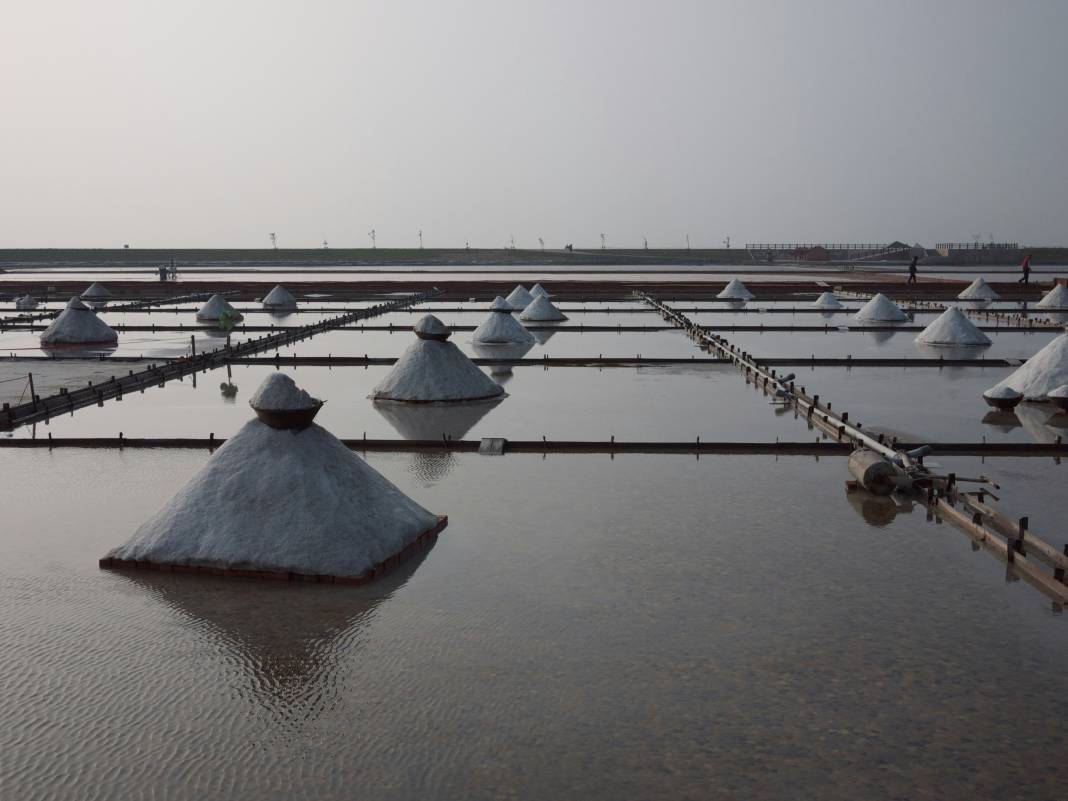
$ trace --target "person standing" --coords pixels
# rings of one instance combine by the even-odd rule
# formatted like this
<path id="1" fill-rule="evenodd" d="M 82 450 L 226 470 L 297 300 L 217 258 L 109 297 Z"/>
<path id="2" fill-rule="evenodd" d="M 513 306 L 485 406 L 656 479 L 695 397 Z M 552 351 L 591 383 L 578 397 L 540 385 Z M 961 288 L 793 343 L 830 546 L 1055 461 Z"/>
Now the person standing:
<path id="1" fill-rule="evenodd" d="M 913 285 L 917 283 L 917 268 L 918 256 L 914 255 L 911 260 L 908 270 L 909 270 L 909 276 L 907 282 L 908 284 Z"/>
<path id="2" fill-rule="evenodd" d="M 1017 283 L 1029 284 L 1029 278 L 1031 270 L 1030 266 L 1032 258 L 1032 254 L 1028 254 L 1023 261 L 1021 266 L 1022 274 L 1021 278 L 1019 279 Z"/>

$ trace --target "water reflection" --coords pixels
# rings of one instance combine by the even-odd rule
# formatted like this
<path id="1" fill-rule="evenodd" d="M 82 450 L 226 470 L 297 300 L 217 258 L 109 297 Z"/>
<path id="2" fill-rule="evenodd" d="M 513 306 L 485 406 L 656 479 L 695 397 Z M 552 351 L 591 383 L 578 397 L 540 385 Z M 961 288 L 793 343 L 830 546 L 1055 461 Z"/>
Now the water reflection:
<path id="1" fill-rule="evenodd" d="M 404 439 L 440 442 L 444 439 L 462 440 L 468 432 L 503 400 L 498 397 L 484 401 L 456 404 L 415 404 L 376 402 L 372 405 Z M 433 484 L 445 477 L 455 464 L 455 454 L 446 450 L 413 451 L 409 470 L 425 484 Z"/>
<path id="2" fill-rule="evenodd" d="M 877 528 L 884 528 L 890 525 L 897 516 L 911 514 L 915 505 L 914 500 L 907 498 L 898 498 L 894 496 L 877 496 L 861 489 L 856 491 L 846 491 L 846 497 L 849 504 L 862 518 L 869 526 Z"/>
<path id="3" fill-rule="evenodd" d="M 203 641 L 222 671 L 230 673 L 239 693 L 278 713 L 281 720 L 288 723 L 310 720 L 335 704 L 340 689 L 335 676 L 340 666 L 354 659 L 379 606 L 406 584 L 433 547 L 433 541 L 415 550 L 409 559 L 369 585 L 358 587 L 223 578 L 148 572 L 124 572 L 116 574 L 147 592 L 180 616 L 198 641 Z"/>
<path id="4" fill-rule="evenodd" d="M 1057 427 L 1051 426 L 1050 422 L 1054 408 L 1048 404 L 1044 404 L 1024 402 L 1016 407 L 1015 412 L 1023 427 L 1036 443 L 1053 444 L 1064 432 Z"/>
<path id="5" fill-rule="evenodd" d="M 928 359 L 966 360 L 977 359 L 982 357 L 990 345 L 969 346 L 949 345 L 934 345 L 927 343 L 916 342 L 915 346 L 921 357 Z M 939 376 L 944 379 L 953 380 L 969 378 L 974 368 L 962 365 L 939 367 Z"/>
<path id="6" fill-rule="evenodd" d="M 981 422 L 984 424 L 992 427 L 1003 433 L 1008 433 L 1022 425 L 1014 411 L 991 410 L 986 413 Z"/>
<path id="7" fill-rule="evenodd" d="M 543 329 L 528 329 L 536 341 L 540 345 L 544 345 L 557 333 L 555 330 L 542 328 Z"/>
<path id="8" fill-rule="evenodd" d="M 489 344 L 472 342 L 471 347 L 477 357 L 487 359 L 506 359 L 516 362 L 522 359 L 533 347 L 533 343 Z M 512 377 L 514 363 L 488 365 L 489 374 L 495 382 L 502 386 Z"/>

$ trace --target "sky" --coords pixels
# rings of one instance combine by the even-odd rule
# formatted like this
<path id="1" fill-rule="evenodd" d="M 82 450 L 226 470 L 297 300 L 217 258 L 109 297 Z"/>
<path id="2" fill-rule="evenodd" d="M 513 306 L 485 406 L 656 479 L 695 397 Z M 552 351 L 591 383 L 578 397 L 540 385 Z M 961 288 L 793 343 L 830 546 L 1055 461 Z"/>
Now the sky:
<path id="1" fill-rule="evenodd" d="M 1068 0 L 645 0 L 426 0 L 165 0 L 4 0 L 0 44 L 0 247 L 267 247 L 273 231 L 279 247 L 365 247 L 374 228 L 379 247 L 416 247 L 421 229 L 426 247 L 533 247 L 598 246 L 603 232 L 609 247 L 664 247 L 742 245 L 748 242 L 938 242 L 993 238 L 1033 245 L 1068 244 L 1068 21 Z"/>

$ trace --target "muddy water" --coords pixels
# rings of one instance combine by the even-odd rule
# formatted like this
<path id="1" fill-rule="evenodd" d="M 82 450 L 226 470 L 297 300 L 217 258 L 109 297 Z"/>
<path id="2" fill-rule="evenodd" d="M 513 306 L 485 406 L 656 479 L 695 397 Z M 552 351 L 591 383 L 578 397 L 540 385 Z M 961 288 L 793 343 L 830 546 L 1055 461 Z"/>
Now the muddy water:
<path id="1" fill-rule="evenodd" d="M 364 588 L 269 585 L 101 572 L 94 560 L 127 535 L 207 458 L 190 452 L 0 451 L 7 497 L 0 591 L 6 622 L 0 629 L 0 796 L 21 799 L 331 799 L 638 798 L 749 799 L 1054 798 L 1068 790 L 1063 768 L 1068 621 L 1023 582 L 1005 583 L 1004 568 L 949 527 L 927 524 L 921 512 L 845 497 L 841 459 L 453 456 L 445 466 L 413 455 L 373 456 L 372 463 L 430 509 L 450 514 L 452 523 L 433 548 L 381 583 Z M 1066 468 L 1046 464 L 1056 482 Z"/>

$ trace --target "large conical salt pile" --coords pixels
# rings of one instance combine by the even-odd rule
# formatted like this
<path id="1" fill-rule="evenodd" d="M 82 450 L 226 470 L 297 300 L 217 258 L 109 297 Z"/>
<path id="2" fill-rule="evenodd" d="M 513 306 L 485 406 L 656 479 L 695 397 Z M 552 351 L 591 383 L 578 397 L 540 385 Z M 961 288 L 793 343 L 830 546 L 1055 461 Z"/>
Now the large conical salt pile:
<path id="1" fill-rule="evenodd" d="M 508 302 L 513 310 L 521 311 L 534 300 L 533 296 L 521 285 L 517 285 L 506 298 Z"/>
<path id="2" fill-rule="evenodd" d="M 197 319 L 203 321 L 218 321 L 224 314 L 228 316 L 231 321 L 240 321 L 242 316 L 226 299 L 216 293 L 199 309 L 196 315 Z"/>
<path id="3" fill-rule="evenodd" d="M 916 338 L 916 342 L 931 345 L 966 346 L 987 346 L 991 344 L 991 340 L 968 319 L 958 307 L 950 306 L 924 329 Z"/>
<path id="4" fill-rule="evenodd" d="M 1026 400 L 1044 400 L 1050 391 L 1068 382 L 1068 331 L 1055 338 L 1006 378 L 990 389 L 995 390 L 1008 387 L 1022 393 Z"/>
<path id="5" fill-rule="evenodd" d="M 750 300 L 755 296 L 750 292 L 742 281 L 736 278 L 732 278 L 721 292 L 716 295 L 717 299 L 740 300 Z"/>
<path id="6" fill-rule="evenodd" d="M 843 305 L 832 292 L 823 292 L 811 305 L 815 307 L 827 310 L 835 310 L 844 309 Z"/>
<path id="7" fill-rule="evenodd" d="M 1059 283 L 1036 304 L 1036 308 L 1051 309 L 1068 309 L 1068 286 Z"/>
<path id="8" fill-rule="evenodd" d="M 77 297 L 72 297 L 63 311 L 40 335 L 40 340 L 43 345 L 70 345 L 111 344 L 117 342 L 118 334 L 105 323 L 83 302 Z"/>
<path id="9" fill-rule="evenodd" d="M 520 315 L 520 320 L 532 322 L 545 322 L 564 321 L 568 319 L 549 299 L 548 295 L 537 295 L 530 305 L 529 304 Z"/>
<path id="10" fill-rule="evenodd" d="M 908 316 L 886 296 L 882 293 L 878 293 L 854 314 L 853 319 L 857 321 L 870 322 L 897 322 L 907 320 Z"/>
<path id="11" fill-rule="evenodd" d="M 998 300 L 1000 296 L 981 276 L 976 278 L 973 282 L 958 295 L 958 299 L 965 300 Z"/>
<path id="12" fill-rule="evenodd" d="M 475 329 L 472 339 L 473 342 L 484 344 L 519 344 L 528 343 L 533 344 L 534 338 L 512 315 L 512 305 L 506 300 L 498 295 L 491 306 L 490 316 Z"/>
<path id="13" fill-rule="evenodd" d="M 282 373 L 272 373 L 253 397 L 258 416 L 265 410 L 274 415 L 271 423 L 253 418 L 211 456 L 203 468 L 125 544 L 113 550 L 100 562 L 103 567 L 131 567 L 261 573 L 284 578 L 318 577 L 354 581 L 368 579 L 444 527 L 446 521 L 423 508 L 368 465 L 327 430 L 306 420 L 292 428 L 285 415 L 299 417 L 319 405 Z"/>
<path id="14" fill-rule="evenodd" d="M 532 288 L 529 293 L 532 300 L 540 296 L 549 296 L 549 293 L 544 289 L 540 283 L 536 283 Z"/>
<path id="15" fill-rule="evenodd" d="M 97 282 L 93 282 L 81 295 L 82 299 L 95 301 L 111 299 L 112 293 L 105 286 Z"/>
<path id="16" fill-rule="evenodd" d="M 503 389 L 494 382 L 452 343 L 447 341 L 452 331 L 433 315 L 426 315 L 413 326 L 417 339 L 400 357 L 390 372 L 372 391 L 370 398 L 381 400 L 418 403 L 437 402 L 459 402 L 488 399 L 503 394 Z"/>
<path id="17" fill-rule="evenodd" d="M 281 285 L 277 285 L 262 299 L 262 305 L 268 308 L 294 308 L 296 305 L 296 299 L 288 290 Z"/>

